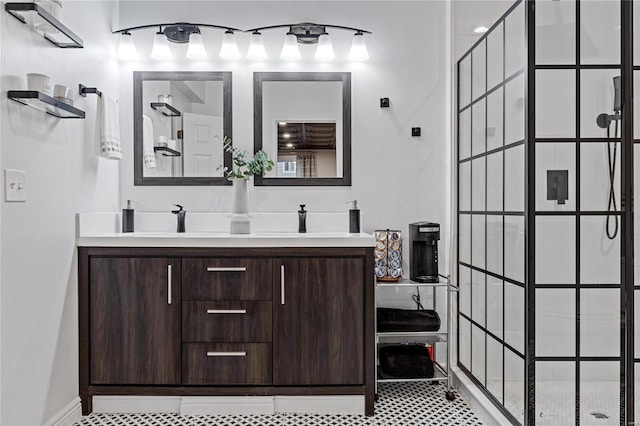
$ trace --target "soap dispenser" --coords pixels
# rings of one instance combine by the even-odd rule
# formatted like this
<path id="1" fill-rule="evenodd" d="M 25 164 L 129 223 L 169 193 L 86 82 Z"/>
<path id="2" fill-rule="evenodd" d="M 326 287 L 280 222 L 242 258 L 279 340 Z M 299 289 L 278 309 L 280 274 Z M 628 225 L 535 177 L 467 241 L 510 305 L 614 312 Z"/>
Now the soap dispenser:
<path id="1" fill-rule="evenodd" d="M 134 210 L 132 206 L 132 200 L 127 200 L 127 207 L 122 210 L 122 233 L 129 233 L 134 232 Z"/>
<path id="2" fill-rule="evenodd" d="M 305 206 L 306 205 L 302 204 L 300 205 L 300 209 L 298 212 L 299 223 L 299 227 L 298 232 L 301 233 L 306 233 L 306 217 L 307 211 L 305 211 Z"/>
<path id="3" fill-rule="evenodd" d="M 360 233 L 360 211 L 357 206 L 357 200 L 353 200 L 346 203 L 352 203 L 352 207 L 349 211 L 349 233 Z"/>

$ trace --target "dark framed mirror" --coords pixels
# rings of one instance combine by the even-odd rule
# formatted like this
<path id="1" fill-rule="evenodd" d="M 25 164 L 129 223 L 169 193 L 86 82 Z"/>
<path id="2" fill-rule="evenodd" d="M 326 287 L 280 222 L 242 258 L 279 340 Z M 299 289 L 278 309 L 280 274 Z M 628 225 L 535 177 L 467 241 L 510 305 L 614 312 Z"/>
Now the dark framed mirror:
<path id="1" fill-rule="evenodd" d="M 224 137 L 232 138 L 232 81 L 231 72 L 193 72 L 169 71 L 165 72 L 135 71 L 134 76 L 134 185 L 176 186 L 203 185 L 230 185 L 219 166 L 231 167 L 231 155 L 223 150 Z"/>
<path id="2" fill-rule="evenodd" d="M 255 176 L 254 185 L 259 186 L 351 186 L 351 74 L 347 72 L 254 72 L 254 151 L 263 149 L 277 165 L 263 176 Z"/>

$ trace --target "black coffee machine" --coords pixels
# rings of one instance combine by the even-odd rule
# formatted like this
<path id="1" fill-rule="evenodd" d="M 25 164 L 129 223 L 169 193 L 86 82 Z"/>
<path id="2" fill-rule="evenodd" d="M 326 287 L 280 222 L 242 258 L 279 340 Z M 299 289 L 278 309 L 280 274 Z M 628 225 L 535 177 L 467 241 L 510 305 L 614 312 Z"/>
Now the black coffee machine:
<path id="1" fill-rule="evenodd" d="M 409 244 L 410 266 L 410 279 L 416 282 L 429 283 L 435 283 L 439 282 L 438 269 L 438 253 L 437 242 L 440 238 L 440 228 L 438 223 L 435 223 L 423 221 L 409 224 Z"/>

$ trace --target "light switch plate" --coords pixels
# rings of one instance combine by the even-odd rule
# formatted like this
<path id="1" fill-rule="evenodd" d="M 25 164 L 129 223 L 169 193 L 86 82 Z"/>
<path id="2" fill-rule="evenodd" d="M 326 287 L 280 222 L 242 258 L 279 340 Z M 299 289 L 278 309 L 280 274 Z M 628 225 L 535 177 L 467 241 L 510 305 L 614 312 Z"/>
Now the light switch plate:
<path id="1" fill-rule="evenodd" d="M 5 169 L 5 201 L 10 202 L 26 202 L 26 172 L 22 170 L 9 169 Z"/>

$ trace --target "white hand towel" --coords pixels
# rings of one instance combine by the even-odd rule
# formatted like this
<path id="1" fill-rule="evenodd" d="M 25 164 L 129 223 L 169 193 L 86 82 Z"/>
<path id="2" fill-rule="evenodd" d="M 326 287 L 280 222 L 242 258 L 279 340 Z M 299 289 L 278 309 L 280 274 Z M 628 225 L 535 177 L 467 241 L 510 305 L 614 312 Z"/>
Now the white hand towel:
<path id="1" fill-rule="evenodd" d="M 147 168 L 156 168 L 156 162 L 154 148 L 153 123 L 151 118 L 143 114 L 143 152 L 144 166 Z"/>
<path id="2" fill-rule="evenodd" d="M 109 95 L 102 93 L 102 95 L 97 97 L 96 126 L 96 143 L 99 148 L 99 154 L 105 158 L 118 160 L 122 158 L 119 121 L 119 111 L 117 101 Z"/>

